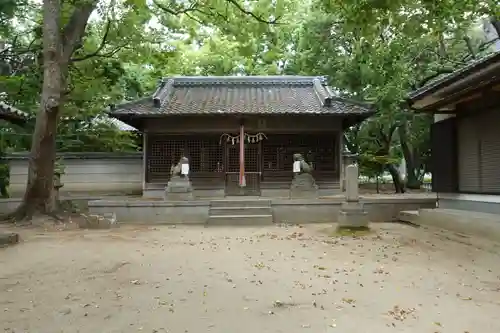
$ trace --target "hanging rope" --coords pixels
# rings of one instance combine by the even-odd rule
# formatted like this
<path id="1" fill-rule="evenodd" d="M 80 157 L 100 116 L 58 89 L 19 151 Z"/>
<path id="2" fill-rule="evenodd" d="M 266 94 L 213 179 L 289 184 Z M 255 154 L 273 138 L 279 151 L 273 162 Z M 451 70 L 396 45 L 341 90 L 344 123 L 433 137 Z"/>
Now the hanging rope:
<path id="1" fill-rule="evenodd" d="M 267 139 L 267 137 L 264 133 L 260 132 L 256 134 L 250 134 L 246 133 L 244 134 L 244 138 L 245 142 L 250 143 L 257 143 L 264 140 L 265 139 Z M 238 144 L 240 141 L 240 135 L 238 135 L 234 136 L 227 133 L 223 133 L 220 138 L 219 143 L 220 144 L 222 144 L 223 140 L 225 140 L 232 145 Z"/>

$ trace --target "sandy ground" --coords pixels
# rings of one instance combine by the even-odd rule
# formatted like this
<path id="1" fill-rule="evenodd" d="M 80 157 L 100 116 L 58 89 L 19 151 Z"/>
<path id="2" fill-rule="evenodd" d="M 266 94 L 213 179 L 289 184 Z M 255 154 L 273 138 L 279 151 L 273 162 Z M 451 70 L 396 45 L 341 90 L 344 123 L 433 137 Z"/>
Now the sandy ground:
<path id="1" fill-rule="evenodd" d="M 500 283 L 499 246 L 486 241 L 459 237 L 450 233 L 394 224 L 375 224 L 374 233 L 359 238 L 331 236 L 325 225 L 279 226 L 259 228 L 219 227 L 123 227 L 109 231 L 84 231 L 40 232 L 31 229 L 21 231 L 24 242 L 16 246 L 0 249 L 0 327 L 6 332 L 23 332 L 46 333 L 69 332 L 105 333 L 116 332 L 217 332 L 221 333 L 294 332 L 430 332 L 479 333 L 500 332 Z"/>

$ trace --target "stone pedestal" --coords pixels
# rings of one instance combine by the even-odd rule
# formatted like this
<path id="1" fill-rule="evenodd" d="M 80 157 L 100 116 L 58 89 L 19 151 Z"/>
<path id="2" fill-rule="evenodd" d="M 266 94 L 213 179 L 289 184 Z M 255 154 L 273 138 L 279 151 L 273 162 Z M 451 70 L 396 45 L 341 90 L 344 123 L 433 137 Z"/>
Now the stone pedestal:
<path id="1" fill-rule="evenodd" d="M 338 219 L 338 226 L 341 228 L 364 228 L 368 227 L 369 223 L 367 212 L 364 210 L 364 206 L 359 200 L 358 165 L 352 164 L 346 167 L 346 189 L 345 202 L 341 206 Z"/>
<path id="2" fill-rule="evenodd" d="M 166 186 L 165 191 L 165 200 L 172 201 L 181 201 L 192 200 L 194 199 L 193 194 L 192 186 L 190 181 L 188 177 L 173 176 Z"/>
<path id="3" fill-rule="evenodd" d="M 369 224 L 368 215 L 364 208 L 363 204 L 358 202 L 345 202 L 342 203 L 338 219 L 338 226 L 342 228 L 363 228 L 368 227 Z"/>
<path id="4" fill-rule="evenodd" d="M 311 174 L 307 173 L 303 173 L 301 174 L 295 174 L 290 188 L 290 198 L 318 198 L 318 187 L 316 184 L 314 179 Z"/>

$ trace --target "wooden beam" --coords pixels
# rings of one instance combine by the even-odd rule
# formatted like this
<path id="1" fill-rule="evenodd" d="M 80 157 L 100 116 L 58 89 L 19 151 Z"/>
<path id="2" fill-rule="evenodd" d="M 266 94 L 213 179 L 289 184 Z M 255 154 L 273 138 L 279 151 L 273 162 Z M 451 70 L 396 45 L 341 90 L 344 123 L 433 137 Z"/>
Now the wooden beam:
<path id="1" fill-rule="evenodd" d="M 434 114 L 455 114 L 456 112 L 456 110 L 440 110 L 432 112 Z"/>
<path id="2" fill-rule="evenodd" d="M 483 96 L 483 92 L 479 92 L 474 94 L 463 98 L 454 103 L 453 105 L 457 105 L 457 104 L 466 102 L 475 100 L 481 98 Z"/>
<path id="3" fill-rule="evenodd" d="M 440 109 L 446 108 L 448 109 L 443 110 L 439 110 L 440 113 L 452 113 L 456 112 L 456 107 L 458 104 L 465 103 L 473 101 L 480 99 L 483 95 L 483 94 L 484 93 L 480 92 L 469 96 L 467 96 L 451 104 L 445 106 Z"/>
<path id="4" fill-rule="evenodd" d="M 436 103 L 416 111 L 419 112 L 425 112 L 436 113 L 449 110 L 439 110 L 444 108 L 451 107 L 455 108 L 461 104 L 466 104 L 477 101 L 478 102 L 481 100 L 494 98 L 494 101 L 497 97 L 498 93 L 492 93 L 494 87 L 497 87 L 498 85 L 494 86 L 488 85 L 483 85 L 479 86 L 475 86 L 463 91 L 458 92 L 454 94 L 447 96 Z"/>
<path id="5" fill-rule="evenodd" d="M 478 99 L 471 100 L 465 101 L 456 105 L 457 113 L 461 113 L 466 112 L 474 113 L 491 109 L 498 108 L 500 105 L 500 97 L 498 93 L 492 90 L 482 92 L 482 97 Z"/>

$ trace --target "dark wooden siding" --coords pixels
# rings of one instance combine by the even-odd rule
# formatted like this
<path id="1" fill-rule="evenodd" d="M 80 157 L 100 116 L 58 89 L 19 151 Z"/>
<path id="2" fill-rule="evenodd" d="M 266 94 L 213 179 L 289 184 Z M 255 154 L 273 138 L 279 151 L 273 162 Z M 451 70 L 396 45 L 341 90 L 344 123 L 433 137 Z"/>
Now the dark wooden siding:
<path id="1" fill-rule="evenodd" d="M 458 175 L 459 191 L 467 193 L 476 193 L 480 192 L 480 179 L 479 175 L 480 167 L 480 160 L 481 142 L 479 138 L 480 132 L 480 127 L 476 118 L 473 117 L 457 118 L 458 154 Z"/>
<path id="2" fill-rule="evenodd" d="M 456 118 L 451 118 L 435 123 L 431 127 L 431 160 L 432 182 L 432 190 L 435 192 L 445 192 L 450 193 L 457 192 L 458 188 L 457 175 L 457 133 Z"/>
<path id="3" fill-rule="evenodd" d="M 500 194 L 500 110 L 493 110 L 484 114 L 479 121 L 481 130 L 480 141 L 480 172 L 479 176 L 481 183 L 480 193 Z"/>
<path id="4" fill-rule="evenodd" d="M 457 123 L 458 133 L 458 144 L 459 192 L 466 193 L 495 194 L 500 194 L 500 131 L 499 127 L 500 121 L 500 110 L 489 110 L 480 112 L 468 114 L 467 116 L 459 118 Z"/>

